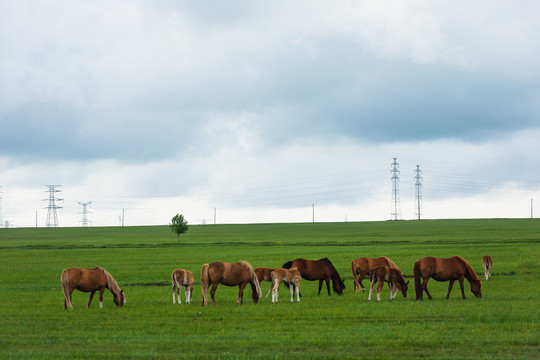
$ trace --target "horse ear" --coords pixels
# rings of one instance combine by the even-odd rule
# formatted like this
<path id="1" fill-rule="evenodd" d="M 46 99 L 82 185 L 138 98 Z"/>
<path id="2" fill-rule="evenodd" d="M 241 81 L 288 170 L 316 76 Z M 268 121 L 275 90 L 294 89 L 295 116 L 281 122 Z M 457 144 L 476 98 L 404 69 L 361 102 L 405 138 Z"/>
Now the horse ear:
<path id="1" fill-rule="evenodd" d="M 410 280 L 406 282 L 406 285 L 408 285 L 410 281 Z"/>

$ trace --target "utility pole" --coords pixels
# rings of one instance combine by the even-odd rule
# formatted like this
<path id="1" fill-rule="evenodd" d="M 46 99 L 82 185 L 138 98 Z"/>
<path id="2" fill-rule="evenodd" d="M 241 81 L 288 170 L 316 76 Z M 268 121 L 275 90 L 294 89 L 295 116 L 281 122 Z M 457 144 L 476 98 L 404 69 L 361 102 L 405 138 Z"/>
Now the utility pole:
<path id="1" fill-rule="evenodd" d="M 88 213 L 87 206 L 91 206 L 92 202 L 78 202 L 78 204 L 79 204 L 83 207 L 82 212 L 83 217 L 81 221 L 81 225 L 84 227 L 88 227 L 91 222 L 88 220 L 87 215 Z"/>
<path id="2" fill-rule="evenodd" d="M 63 208 L 56 205 L 55 201 L 63 201 L 63 199 L 56 197 L 54 194 L 62 192 L 58 188 L 62 185 L 46 185 L 49 189 L 45 192 L 49 192 L 49 198 L 42 201 L 49 201 L 48 206 L 44 209 L 48 209 L 47 219 L 46 224 L 47 227 L 58 227 L 58 219 L 56 210 Z"/>
<path id="3" fill-rule="evenodd" d="M 399 173 L 400 175 L 399 165 L 396 160 L 398 158 L 393 158 L 394 160 L 392 164 L 391 172 L 392 190 L 392 202 L 391 217 L 395 220 L 399 220 L 400 216 L 400 208 L 399 185 Z"/>
<path id="4" fill-rule="evenodd" d="M 418 220 L 420 220 L 422 215 L 422 194 L 421 190 L 422 186 L 422 178 L 421 174 L 422 172 L 420 169 L 420 165 L 417 165 L 417 169 L 415 171 L 415 215 Z"/>

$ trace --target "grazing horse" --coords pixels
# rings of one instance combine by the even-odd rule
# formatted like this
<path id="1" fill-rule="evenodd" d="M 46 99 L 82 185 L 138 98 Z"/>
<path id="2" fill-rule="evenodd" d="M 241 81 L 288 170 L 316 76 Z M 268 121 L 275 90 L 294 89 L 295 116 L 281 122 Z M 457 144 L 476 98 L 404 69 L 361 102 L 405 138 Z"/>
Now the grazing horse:
<path id="1" fill-rule="evenodd" d="M 215 293 L 217 288 L 220 283 L 227 286 L 239 286 L 239 292 L 236 304 L 243 304 L 243 291 L 246 285 L 250 282 L 252 289 L 252 297 L 255 304 L 257 304 L 258 300 L 261 295 L 261 291 L 257 277 L 251 265 L 243 260 L 236 263 L 218 262 L 214 262 L 210 264 L 203 264 L 201 271 L 201 284 L 203 296 L 202 301 L 202 306 L 207 305 L 208 301 L 208 288 L 212 283 L 211 296 L 213 305 L 215 305 Z"/>
<path id="2" fill-rule="evenodd" d="M 386 266 L 381 266 L 372 270 L 370 276 L 371 285 L 368 298 L 368 301 L 371 301 L 371 296 L 375 283 L 379 283 L 377 287 L 377 301 L 381 302 L 380 301 L 380 292 L 383 288 L 384 282 L 388 282 L 390 293 L 390 302 L 396 297 L 398 292 L 401 291 L 404 298 L 406 298 L 407 294 L 408 287 L 409 281 L 405 282 L 402 272 L 398 269 Z M 395 293 L 393 293 L 393 289 L 395 289 Z"/>
<path id="3" fill-rule="evenodd" d="M 274 269 L 275 271 L 275 268 L 261 267 L 259 267 L 254 269 L 255 272 L 258 280 L 259 281 L 259 285 L 264 281 L 272 282 L 271 274 Z M 271 284 L 268 294 L 270 293 L 272 289 L 272 285 Z"/>
<path id="4" fill-rule="evenodd" d="M 394 262 L 388 258 L 384 256 L 376 258 L 371 258 L 361 257 L 356 259 L 351 262 L 351 267 L 353 276 L 354 284 L 354 292 L 358 292 L 361 288 L 364 293 L 366 290 L 362 283 L 365 276 L 369 276 L 372 270 L 380 266 L 385 266 L 394 268 L 399 269 Z"/>
<path id="5" fill-rule="evenodd" d="M 490 256 L 488 255 L 484 256 L 483 257 L 482 264 L 485 278 L 486 282 L 491 276 L 492 260 Z"/>
<path id="6" fill-rule="evenodd" d="M 431 301 L 432 297 L 427 288 L 427 284 L 430 278 L 440 281 L 450 281 L 447 296 L 448 300 L 455 280 L 459 281 L 463 300 L 466 299 L 464 291 L 463 281 L 465 277 L 471 283 L 471 291 L 476 297 L 481 298 L 481 282 L 474 270 L 464 258 L 458 256 L 447 258 L 425 257 L 415 262 L 414 267 L 414 274 L 416 294 L 416 300 L 423 300 L 423 291 L 425 291 Z"/>
<path id="7" fill-rule="evenodd" d="M 299 289 L 299 284 L 301 279 L 301 275 L 297 268 L 294 267 L 290 269 L 280 268 L 275 269 L 271 273 L 272 285 L 271 289 L 272 293 L 272 302 L 273 304 L 278 302 L 279 290 L 279 286 L 283 280 L 284 281 L 290 284 L 292 284 L 295 286 L 290 286 L 291 302 L 293 302 L 294 294 L 294 288 L 296 288 L 297 301 L 300 302 Z M 270 290 L 266 296 L 267 297 L 270 292 Z"/>
<path id="8" fill-rule="evenodd" d="M 332 280 L 333 291 L 342 296 L 345 285 L 338 272 L 328 258 L 324 258 L 319 260 L 308 260 L 300 258 L 285 263 L 281 268 L 289 269 L 293 267 L 296 267 L 300 273 L 303 279 L 310 281 L 319 280 L 319 289 L 318 293 L 320 296 L 323 281 L 325 280 L 329 296 L 330 294 L 330 280 Z"/>
<path id="9" fill-rule="evenodd" d="M 65 299 L 64 304 L 64 309 L 68 308 L 73 309 L 72 302 L 72 294 L 75 289 L 84 292 L 91 292 L 87 306 L 87 309 L 89 307 L 96 291 L 100 291 L 100 308 L 103 307 L 103 294 L 105 289 L 110 290 L 114 297 L 113 300 L 117 306 L 124 306 L 126 299 L 124 292 L 120 288 L 114 279 L 106 270 L 101 267 L 96 267 L 92 269 L 78 268 L 72 268 L 64 270 L 61 274 L 61 284 Z"/>
<path id="10" fill-rule="evenodd" d="M 190 304 L 192 299 L 193 286 L 194 282 L 194 277 L 192 272 L 182 269 L 177 269 L 172 272 L 171 276 L 172 284 L 172 288 L 173 304 L 175 304 L 175 291 L 178 299 L 178 304 L 181 304 L 181 298 L 180 296 L 182 285 L 184 288 L 186 299 L 186 303 Z"/>

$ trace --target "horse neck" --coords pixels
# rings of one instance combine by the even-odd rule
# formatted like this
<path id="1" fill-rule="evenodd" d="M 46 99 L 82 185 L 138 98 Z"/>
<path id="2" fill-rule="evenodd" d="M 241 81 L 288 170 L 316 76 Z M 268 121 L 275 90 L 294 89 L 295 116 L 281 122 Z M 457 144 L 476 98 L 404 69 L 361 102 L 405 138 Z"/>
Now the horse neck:
<path id="1" fill-rule="evenodd" d="M 476 274 L 473 268 L 465 261 L 464 262 L 466 268 L 465 277 L 470 283 L 476 282 L 479 282 L 480 280 Z"/>
<path id="2" fill-rule="evenodd" d="M 107 289 L 109 289 L 113 294 L 118 295 L 120 294 L 120 288 L 116 281 L 114 279 L 106 270 L 102 269 L 105 276 L 107 280 Z"/>

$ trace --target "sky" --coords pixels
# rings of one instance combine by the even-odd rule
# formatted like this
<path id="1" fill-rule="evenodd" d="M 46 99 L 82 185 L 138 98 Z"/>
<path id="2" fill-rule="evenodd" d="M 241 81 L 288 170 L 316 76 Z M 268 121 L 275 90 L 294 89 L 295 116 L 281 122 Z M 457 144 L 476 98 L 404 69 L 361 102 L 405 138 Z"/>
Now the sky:
<path id="1" fill-rule="evenodd" d="M 361 1 L 120 1 L 53 1 L 0 0 L 0 207 L 3 226 L 18 227 L 46 226 L 49 185 L 60 185 L 56 203 L 59 226 L 82 226 L 82 202 L 91 202 L 86 219 L 94 226 L 165 225 L 179 212 L 192 224 L 291 222 L 379 221 L 391 219 L 392 201 L 391 162 L 399 163 L 399 219 L 415 219 L 415 169 L 421 168 L 422 219 L 459 218 L 526 218 L 540 215 L 540 82 L 539 1 L 526 1 Z"/>

